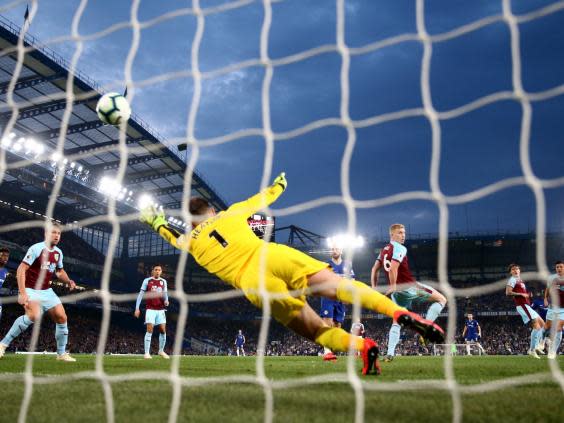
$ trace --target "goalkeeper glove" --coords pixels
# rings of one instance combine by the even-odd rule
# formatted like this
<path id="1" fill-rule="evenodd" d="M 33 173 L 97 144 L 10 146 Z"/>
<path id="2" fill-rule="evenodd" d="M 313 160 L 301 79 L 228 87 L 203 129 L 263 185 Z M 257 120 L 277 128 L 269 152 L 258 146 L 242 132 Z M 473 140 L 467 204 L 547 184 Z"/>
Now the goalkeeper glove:
<path id="1" fill-rule="evenodd" d="M 275 178 L 272 184 L 273 186 L 279 184 L 282 188 L 284 192 L 287 186 L 287 181 L 285 177 L 285 172 L 282 172 Z"/>
<path id="2" fill-rule="evenodd" d="M 154 205 L 151 205 L 141 209 L 139 219 L 143 223 L 148 224 L 154 231 L 158 232 L 161 226 L 166 226 L 167 224 L 164 212 L 162 210 L 158 210 Z"/>

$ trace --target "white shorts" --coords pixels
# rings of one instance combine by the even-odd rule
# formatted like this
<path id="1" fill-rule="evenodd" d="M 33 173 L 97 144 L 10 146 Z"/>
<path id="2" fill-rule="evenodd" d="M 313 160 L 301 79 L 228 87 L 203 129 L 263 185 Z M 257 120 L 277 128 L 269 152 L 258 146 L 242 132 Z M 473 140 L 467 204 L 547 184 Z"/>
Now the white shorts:
<path id="1" fill-rule="evenodd" d="M 42 313 L 56 306 L 61 303 L 60 299 L 55 293 L 52 288 L 42 290 L 38 290 L 26 287 L 25 290 L 27 294 L 30 301 L 35 301 L 40 303 Z"/>
<path id="2" fill-rule="evenodd" d="M 147 309 L 146 311 L 145 324 L 150 324 L 155 325 L 166 324 L 166 317 L 165 310 L 157 310 Z"/>
<path id="3" fill-rule="evenodd" d="M 525 325 L 539 317 L 538 313 L 531 308 L 528 304 L 523 305 L 515 306 L 522 319 Z"/>
<path id="4" fill-rule="evenodd" d="M 564 321 L 564 307 L 563 309 L 562 307 L 557 309 L 549 308 L 547 311 L 546 319 L 552 321 L 559 319 L 560 321 Z"/>

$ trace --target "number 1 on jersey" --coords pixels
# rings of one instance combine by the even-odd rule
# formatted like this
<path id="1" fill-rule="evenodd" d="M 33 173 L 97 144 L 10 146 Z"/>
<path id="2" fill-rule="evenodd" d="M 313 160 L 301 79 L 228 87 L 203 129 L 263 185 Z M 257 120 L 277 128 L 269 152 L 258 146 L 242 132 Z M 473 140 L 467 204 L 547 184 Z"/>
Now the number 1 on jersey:
<path id="1" fill-rule="evenodd" d="M 209 237 L 211 238 L 215 238 L 222 247 L 224 248 L 228 246 L 228 242 L 215 230 L 214 230 L 210 232 Z"/>

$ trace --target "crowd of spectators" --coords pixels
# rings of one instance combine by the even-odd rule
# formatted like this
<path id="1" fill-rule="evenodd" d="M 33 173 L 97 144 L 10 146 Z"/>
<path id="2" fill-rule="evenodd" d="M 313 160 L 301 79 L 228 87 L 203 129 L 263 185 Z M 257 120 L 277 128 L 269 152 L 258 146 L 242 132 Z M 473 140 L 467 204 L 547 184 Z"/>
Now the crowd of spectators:
<path id="1" fill-rule="evenodd" d="M 250 316 L 262 313 L 246 299 L 241 291 L 237 291 L 229 285 L 218 280 L 214 283 L 186 285 L 185 289 L 188 295 L 193 295 L 219 293 L 224 293 L 235 294 L 232 297 L 220 300 L 220 302 L 216 301 L 195 302 L 193 301 L 189 303 L 191 310 L 200 313 L 232 315 L 234 314 Z"/>
<path id="2" fill-rule="evenodd" d="M 88 263 L 102 265 L 104 262 L 104 255 L 94 248 L 71 231 L 65 231 L 61 239 L 59 247 L 71 257 Z M 44 240 L 44 232 L 43 228 L 35 227 L 33 228 L 18 229 L 6 231 L 1 233 L 0 245 L 3 240 L 12 242 L 20 246 L 24 250 L 36 243 Z M 28 220 L 24 215 L 2 208 L 0 214 L 0 226 L 3 226 Z M 30 215 L 29 220 L 34 220 Z"/>
<path id="3" fill-rule="evenodd" d="M 250 316 L 259 316 L 263 313 L 251 304 L 244 296 L 242 292 L 234 290 L 232 287 L 220 281 L 213 281 L 215 282 L 190 284 L 185 286 L 186 293 L 190 295 L 221 293 L 229 292 L 237 295 L 235 296 L 220 300 L 222 305 L 218 306 L 218 300 L 199 302 L 190 301 L 190 307 L 192 311 L 206 315 L 214 314 Z M 456 297 L 456 307 L 460 314 L 475 310 L 482 312 L 495 311 L 514 310 L 513 302 L 511 298 L 506 296 L 504 287 L 500 287 L 498 291 L 491 293 L 466 297 Z M 480 282 L 476 281 L 453 282 L 454 287 L 465 288 L 479 286 Z M 316 310 L 320 307 L 320 298 L 308 297 L 309 304 Z M 428 305 L 425 303 L 420 305 L 414 304 L 414 310 L 424 314 Z M 543 297 L 544 293 L 541 289 L 533 290 L 534 298 L 539 297 Z M 347 315 L 352 311 L 352 306 L 347 306 Z M 482 284 L 490 283 L 495 281 L 484 281 Z"/>
<path id="4" fill-rule="evenodd" d="M 69 337 L 68 350 L 74 353 L 92 353 L 96 352 L 99 339 L 102 316 L 101 310 L 80 306 L 67 305 L 65 307 L 68 317 Z M 108 353 L 143 353 L 143 341 L 144 330 L 142 321 L 135 319 L 132 315 L 120 312 L 112 312 L 110 325 L 104 351 Z M 55 326 L 48 315 L 43 315 L 36 351 L 55 351 Z M 23 309 L 13 304 L 8 304 L 3 307 L 2 317 L 0 321 L 0 338 L 5 335 L 16 318 L 22 314 Z M 27 331 L 15 339 L 10 346 L 9 351 L 27 351 L 29 348 L 33 327 L 32 325 Z"/>
<path id="5" fill-rule="evenodd" d="M 530 328 L 523 325 L 520 316 L 475 316 L 482 328 L 482 338 L 480 342 L 488 354 L 495 355 L 502 355 L 525 354 L 529 348 L 530 336 Z M 418 355 L 433 354 L 432 348 L 421 346 L 416 335 L 411 332 L 402 331 L 402 339 L 396 350 L 397 355 Z M 377 340 L 383 351 L 387 349 L 387 342 L 389 327 L 389 320 L 368 320 L 364 321 L 367 336 L 372 337 Z M 457 332 L 455 336 L 455 343 L 464 344 L 462 333 L 464 325 L 463 320 L 459 320 L 457 327 Z M 446 318 L 438 321 L 441 326 L 446 327 Z"/>
<path id="6" fill-rule="evenodd" d="M 243 295 L 217 301 L 189 302 L 190 315 L 183 336 L 182 352 L 188 354 L 233 354 L 235 335 L 240 328 L 246 337 L 246 354 L 256 354 L 262 312 L 249 303 Z M 482 327 L 483 338 L 481 342 L 488 354 L 524 354 L 529 347 L 530 329 L 524 326 L 518 316 L 480 316 L 479 312 L 514 311 L 513 302 L 505 294 L 501 285 L 499 291 L 482 295 L 456 298 L 456 305 L 461 320 L 467 312 L 475 312 Z M 66 305 L 69 322 L 69 350 L 74 353 L 94 353 L 98 348 L 102 314 L 95 299 L 80 305 Z M 104 349 L 104 353 L 143 353 L 143 337 L 145 330 L 142 319 L 135 319 L 132 314 L 121 311 L 112 311 L 110 326 Z M 319 355 L 321 347 L 294 334 L 284 327 L 272 321 L 269 328 L 268 338 L 265 347 L 265 354 L 278 356 L 293 355 Z M 103 264 L 104 256 L 72 232 L 65 232 L 60 245 L 67 256 L 95 264 Z M 39 228 L 3 231 L 0 246 L 4 240 L 18 244 L 24 252 L 28 246 L 43 239 L 43 230 Z M 389 319 L 365 319 L 366 335 L 377 340 L 382 350 L 385 351 L 390 323 Z M 402 339 L 397 348 L 397 353 L 403 355 L 431 354 L 431 350 L 419 344 L 416 336 L 411 333 L 402 333 Z M 221 293 L 234 289 L 219 281 L 205 283 L 196 283 L 185 285 L 185 290 L 189 295 Z M 54 350 L 55 345 L 53 324 L 46 315 L 43 320 L 36 350 Z M 5 306 L 0 323 L 0 338 L 6 333 L 14 320 L 22 313 L 21 307 L 11 304 Z M 168 345 L 170 351 L 176 328 L 176 315 L 179 309 L 176 300 L 171 298 L 171 304 L 169 308 Z M 0 226 L 23 221 L 20 214 L 2 209 L 0 216 Z M 452 286 L 459 288 L 477 287 L 495 281 L 489 280 L 467 279 L 463 281 L 451 281 Z M 28 350 L 32 328 L 15 340 L 10 348 L 14 350 Z M 464 343 L 460 336 L 464 323 L 460 320 L 456 343 Z M 307 299 L 314 309 L 319 309 L 319 298 Z M 542 295 L 539 287 L 532 283 L 531 287 L 535 296 Z M 119 303 L 125 309 L 133 307 L 131 303 Z M 85 273 L 72 274 L 74 279 L 80 279 Z M 426 305 L 414 311 L 425 313 Z M 136 293 L 140 285 L 135 284 L 131 291 Z M 193 339 L 199 341 L 197 349 L 192 343 Z M 350 322 L 345 322 L 345 329 L 350 328 Z M 137 275 L 139 284 L 144 275 Z M 201 344 L 210 346 L 202 350 Z"/>
<path id="7" fill-rule="evenodd" d="M 182 350 L 183 354 L 233 354 L 235 337 L 240 328 L 246 338 L 245 350 L 248 355 L 256 354 L 261 320 L 229 320 L 189 317 L 184 331 Z M 518 316 L 478 317 L 482 330 L 481 343 L 488 354 L 495 355 L 525 354 L 528 349 L 530 337 L 530 329 L 522 324 Z M 101 309 L 67 304 L 65 307 L 67 311 L 69 328 L 69 339 L 68 350 L 74 353 L 93 353 L 97 351 L 103 314 Z M 145 331 L 142 318 L 137 320 L 132 314 L 121 311 L 111 311 L 110 324 L 104 349 L 104 353 L 135 354 L 143 354 L 143 337 Z M 264 353 L 271 356 L 315 355 L 321 354 L 321 348 L 315 344 L 302 338 L 274 321 L 271 321 Z M 402 338 L 396 350 L 397 355 L 433 355 L 433 348 L 420 346 L 414 332 L 402 331 Z M 386 350 L 388 333 L 390 326 L 390 319 L 365 319 L 366 336 L 376 339 L 382 351 Z M 54 325 L 48 316 L 44 316 L 42 323 L 36 351 L 51 351 L 55 350 Z M 14 304 L 6 304 L 0 322 L 0 337 L 6 333 L 13 322 L 22 312 L 22 308 Z M 15 340 L 9 348 L 13 351 L 28 350 L 33 326 Z M 176 326 L 175 316 L 170 316 L 167 326 L 167 351 L 171 351 L 175 336 Z M 457 328 L 456 343 L 465 343 L 461 336 L 464 321 L 460 320 Z M 209 346 L 203 350 L 190 344 L 193 338 Z M 157 336 L 153 336 L 153 349 L 156 349 Z M 350 321 L 346 320 L 344 326 L 347 331 L 350 327 Z"/>

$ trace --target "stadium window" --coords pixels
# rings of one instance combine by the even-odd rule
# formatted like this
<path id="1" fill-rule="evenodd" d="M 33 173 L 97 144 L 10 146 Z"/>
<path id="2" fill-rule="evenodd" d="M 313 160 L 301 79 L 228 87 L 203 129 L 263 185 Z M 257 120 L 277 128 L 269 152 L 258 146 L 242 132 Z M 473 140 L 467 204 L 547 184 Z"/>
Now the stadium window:
<path id="1" fill-rule="evenodd" d="M 130 257 L 137 257 L 139 254 L 139 235 L 136 235 L 130 238 L 130 244 L 129 253 Z"/>

